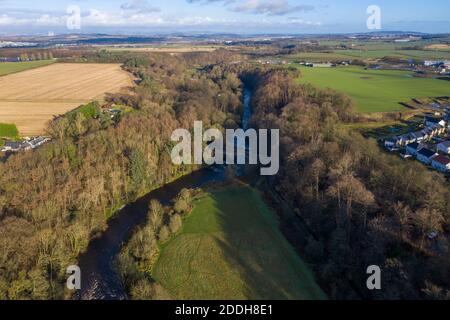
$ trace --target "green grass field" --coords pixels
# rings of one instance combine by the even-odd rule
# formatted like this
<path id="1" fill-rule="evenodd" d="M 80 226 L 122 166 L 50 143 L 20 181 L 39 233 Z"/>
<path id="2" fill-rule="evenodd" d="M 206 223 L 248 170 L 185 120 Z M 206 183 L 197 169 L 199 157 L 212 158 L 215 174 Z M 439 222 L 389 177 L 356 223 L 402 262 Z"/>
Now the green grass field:
<path id="1" fill-rule="evenodd" d="M 410 72 L 403 71 L 383 70 L 365 70 L 359 67 L 314 68 L 301 67 L 302 76 L 299 80 L 300 83 L 309 83 L 321 87 L 326 87 L 341 91 L 352 97 L 356 105 L 357 112 L 377 112 L 400 111 L 405 109 L 399 102 L 407 103 L 414 98 L 426 98 L 442 96 L 448 96 L 450 93 L 450 82 L 441 80 L 434 79 L 414 78 Z"/>
<path id="2" fill-rule="evenodd" d="M 16 62 L 1 62 L 0 65 L 0 76 L 3 76 L 9 74 L 23 71 L 44 66 L 51 64 L 55 62 L 54 60 L 40 60 L 42 61 L 38 61 Z"/>
<path id="3" fill-rule="evenodd" d="M 427 60 L 425 59 L 434 60 L 445 60 L 450 59 L 450 51 L 440 50 L 378 50 L 336 50 L 334 53 L 341 56 L 347 56 L 347 59 L 352 58 L 356 58 L 365 59 L 369 58 L 376 59 L 380 59 L 386 57 L 395 57 L 406 60 L 412 59 L 419 60 Z"/>
<path id="4" fill-rule="evenodd" d="M 15 138 L 19 136 L 19 133 L 17 128 L 16 125 L 12 124 L 6 124 L 0 123 L 0 137 L 3 138 Z"/>
<path id="5" fill-rule="evenodd" d="M 99 104 L 97 101 L 93 101 L 89 103 L 88 103 L 77 108 L 67 113 L 67 116 L 74 119 L 78 113 L 81 113 L 86 119 L 98 117 L 99 116 L 101 112 Z"/>
<path id="6" fill-rule="evenodd" d="M 314 278 L 307 265 L 303 262 L 280 232 L 274 215 L 266 206 L 258 193 L 249 187 L 230 187 L 212 191 L 194 202 L 195 207 L 191 215 L 185 219 L 182 231 L 162 247 L 160 257 L 153 269 L 153 277 L 168 290 L 174 299 L 303 299 L 326 299 L 325 295 L 315 282 Z"/>

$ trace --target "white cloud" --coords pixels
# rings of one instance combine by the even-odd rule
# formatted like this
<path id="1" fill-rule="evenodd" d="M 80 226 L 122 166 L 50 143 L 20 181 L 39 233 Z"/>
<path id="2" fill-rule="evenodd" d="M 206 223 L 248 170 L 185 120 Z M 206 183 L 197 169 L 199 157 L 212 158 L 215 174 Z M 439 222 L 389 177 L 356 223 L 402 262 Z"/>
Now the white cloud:
<path id="1" fill-rule="evenodd" d="M 255 10 L 259 10 L 265 13 L 263 17 L 255 17 L 254 19 L 220 18 L 212 17 L 207 15 L 203 16 L 183 16 L 179 17 L 167 16 L 160 12 L 149 10 L 138 10 L 136 6 L 131 9 L 125 9 L 114 11 L 101 11 L 93 8 L 83 12 L 81 18 L 81 27 L 149 27 L 194 26 L 230 26 L 244 28 L 247 26 L 284 26 L 289 25 L 296 26 L 300 25 L 317 26 L 321 26 L 320 22 L 309 21 L 298 18 L 291 18 L 275 19 L 269 16 L 278 15 L 285 11 L 280 8 L 286 3 L 282 0 L 271 1 L 272 5 L 277 6 L 268 8 L 260 5 L 268 1 L 261 2 L 257 0 L 246 0 L 247 8 L 251 12 Z M 35 26 L 44 27 L 58 27 L 65 28 L 68 14 L 64 12 L 56 12 L 44 13 L 41 11 L 34 11 L 28 10 L 22 15 L 17 11 L 7 14 L 0 15 L 0 26 L 28 26 L 31 28 Z M 137 1 L 141 4 L 146 2 Z M 131 7 L 132 1 L 128 3 Z"/>
<path id="2" fill-rule="evenodd" d="M 27 19 L 20 19 L 10 16 L 6 14 L 2 14 L 4 15 L 0 15 L 0 25 L 6 26 L 10 26 L 25 25 L 29 22 Z"/>
<path id="3" fill-rule="evenodd" d="M 121 5 L 121 9 L 127 11 L 133 11 L 139 13 L 160 12 L 161 12 L 161 9 L 157 7 L 153 6 L 146 0 L 131 0 Z"/>

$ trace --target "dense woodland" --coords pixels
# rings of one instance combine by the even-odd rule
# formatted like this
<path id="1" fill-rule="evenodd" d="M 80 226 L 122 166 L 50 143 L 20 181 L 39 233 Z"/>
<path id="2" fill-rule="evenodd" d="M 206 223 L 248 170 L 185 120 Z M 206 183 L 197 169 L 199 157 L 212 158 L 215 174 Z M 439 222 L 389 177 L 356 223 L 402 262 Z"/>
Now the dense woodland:
<path id="1" fill-rule="evenodd" d="M 191 167 L 174 167 L 170 159 L 170 152 L 173 145 L 169 138 L 174 128 L 192 128 L 194 120 L 202 120 L 205 126 L 214 126 L 221 129 L 238 127 L 242 110 L 242 82 L 254 89 L 252 125 L 256 128 L 280 128 L 281 146 L 281 172 L 268 184 L 281 194 L 311 231 L 307 245 L 299 250 L 314 267 L 318 281 L 332 299 L 368 298 L 376 299 L 423 298 L 446 299 L 450 285 L 448 236 L 450 216 L 450 189 L 441 175 L 428 171 L 418 163 L 408 163 L 382 152 L 375 142 L 341 126 L 343 122 L 357 121 L 349 98 L 335 92 L 298 85 L 294 80 L 298 71 L 286 69 L 261 69 L 242 62 L 243 58 L 223 49 L 212 53 L 194 53 L 181 55 L 77 52 L 76 61 L 119 62 L 140 81 L 129 94 L 112 94 L 107 97 L 107 102 L 131 107 L 133 111 L 114 121 L 96 114 L 73 113 L 50 122 L 48 131 L 55 140 L 35 151 L 13 155 L 0 168 L 0 299 L 50 299 L 71 297 L 64 289 L 66 266 L 73 264 L 92 238 L 104 229 L 108 218 L 124 204 L 155 188 L 195 169 Z M 157 252 L 157 241 L 164 241 L 181 226 L 181 216 L 189 212 L 189 191 L 184 191 L 168 209 L 155 202 L 149 204 L 149 223 L 138 230 L 120 256 L 118 265 L 131 297 L 159 299 L 170 298 L 165 290 L 150 279 L 148 271 Z M 383 268 L 383 291 L 369 292 L 365 287 L 367 266 L 376 264 Z M 426 237 L 430 231 L 439 231 L 439 237 L 431 241 Z"/>
<path id="2" fill-rule="evenodd" d="M 282 169 L 271 183 L 296 211 L 312 232 L 308 245 L 300 251 L 315 265 L 316 274 L 321 284 L 333 299 L 363 298 L 382 299 L 449 299 L 450 279 L 449 243 L 450 199 L 450 187 L 441 174 L 428 171 L 422 164 L 406 162 L 381 150 L 375 140 L 367 140 L 358 133 L 342 128 L 341 123 L 357 119 L 352 114 L 350 101 L 344 95 L 297 85 L 287 70 L 259 71 L 253 103 L 253 126 L 261 128 L 280 128 Z M 383 271 L 382 290 L 370 291 L 365 287 L 367 277 L 366 268 L 371 265 L 379 265 Z M 435 240 L 429 240 L 427 234 L 436 230 L 439 235 Z"/>
<path id="3" fill-rule="evenodd" d="M 81 112 L 73 112 L 50 123 L 47 130 L 54 140 L 36 151 L 16 154 L 0 165 L 0 299 L 51 299 L 68 297 L 69 293 L 65 291 L 66 267 L 74 263 L 81 252 L 86 249 L 90 240 L 105 228 L 107 219 L 122 205 L 161 185 L 195 169 L 194 167 L 174 167 L 169 156 L 174 143 L 169 140 L 174 129 L 181 128 L 192 128 L 194 120 L 203 120 L 205 126 L 215 126 L 220 128 L 237 126 L 242 108 L 240 82 L 236 75 L 228 73 L 217 79 L 197 67 L 197 61 L 225 61 L 232 58 L 231 54 L 220 52 L 206 56 L 201 54 L 172 57 L 168 55 L 111 55 L 101 52 L 97 54 L 88 54 L 81 57 L 84 61 L 123 62 L 125 68 L 141 80 L 129 95 L 110 95 L 107 102 L 124 104 L 133 108 L 133 112 L 123 115 L 119 121 L 111 121 L 103 117 Z"/>
<path id="4" fill-rule="evenodd" d="M 172 299 L 167 290 L 155 281 L 151 276 L 153 267 L 159 257 L 160 249 L 160 245 L 165 243 L 182 228 L 183 218 L 190 214 L 193 208 L 192 202 L 193 198 L 203 193 L 200 189 L 195 190 L 183 189 L 177 197 L 172 202 L 170 206 L 163 207 L 157 200 L 151 200 L 148 206 L 147 220 L 146 224 L 136 230 L 117 258 L 116 265 L 127 292 L 129 298 L 135 300 L 165 300 Z"/>
<path id="5" fill-rule="evenodd" d="M 204 68 L 213 78 L 227 72 L 236 73 L 246 85 L 254 89 L 252 126 L 256 128 L 280 128 L 282 168 L 279 175 L 262 185 L 281 195 L 309 231 L 304 245 L 296 248 L 313 267 L 318 281 L 332 299 L 447 299 L 449 287 L 448 234 L 449 229 L 450 195 L 448 184 L 441 175 L 430 171 L 418 163 L 407 163 L 383 152 L 374 140 L 367 140 L 358 133 L 344 128 L 341 124 L 363 120 L 352 111 L 352 102 L 347 96 L 331 91 L 298 85 L 294 80 L 299 76 L 298 70 L 280 69 L 261 69 L 243 64 L 238 65 L 223 63 Z M 151 268 L 158 255 L 158 241 L 164 242 L 169 231 L 160 236 L 155 228 L 155 211 L 168 217 L 178 211 L 168 208 L 163 209 L 156 203 L 150 203 L 148 224 L 138 230 L 119 256 L 118 263 L 130 297 L 137 299 L 167 299 L 168 293 L 151 278 Z M 366 268 L 371 265 L 378 265 L 383 269 L 382 291 L 369 291 L 366 286 Z M 440 236 L 430 241 L 427 236 L 431 231 L 437 231 Z M 166 227 L 172 221 L 166 218 Z M 186 198 L 181 196 L 175 201 Z"/>

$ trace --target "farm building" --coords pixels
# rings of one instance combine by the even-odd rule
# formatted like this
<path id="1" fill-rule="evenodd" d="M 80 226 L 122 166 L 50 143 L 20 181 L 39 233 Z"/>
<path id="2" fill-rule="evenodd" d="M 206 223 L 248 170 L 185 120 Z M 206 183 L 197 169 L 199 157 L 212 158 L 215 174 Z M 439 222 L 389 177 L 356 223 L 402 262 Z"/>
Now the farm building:
<path id="1" fill-rule="evenodd" d="M 419 150 L 420 151 L 423 147 L 423 146 L 416 142 L 409 144 L 406 147 L 406 153 L 413 156 L 416 156 Z"/>
<path id="2" fill-rule="evenodd" d="M 44 144 L 52 139 L 45 137 L 36 137 L 34 138 L 30 138 L 24 141 L 19 142 L 13 141 L 6 141 L 5 144 L 1 150 L 3 152 L 12 152 L 32 150 L 37 148 Z"/>
<path id="3" fill-rule="evenodd" d="M 437 146 L 437 148 L 438 152 L 442 152 L 446 154 L 450 154 L 450 141 L 444 141 L 446 142 L 439 143 Z"/>
<path id="4" fill-rule="evenodd" d="M 28 150 L 35 149 L 42 145 L 48 141 L 50 141 L 50 138 L 42 137 L 37 137 L 28 140 L 23 143 L 23 148 L 24 150 Z"/>
<path id="5" fill-rule="evenodd" d="M 10 141 L 6 141 L 4 145 L 1 150 L 3 152 L 15 152 L 21 150 L 22 146 L 22 143 L 20 142 Z"/>
<path id="6" fill-rule="evenodd" d="M 442 172 L 446 172 L 450 170 L 450 158 L 446 156 L 440 155 L 437 156 L 433 158 L 431 163 L 432 167 Z"/>
<path id="7" fill-rule="evenodd" d="M 428 165 L 431 164 L 432 160 L 436 155 L 437 157 L 437 153 L 433 151 L 426 148 L 423 148 L 417 152 L 417 160 L 418 160 Z"/>

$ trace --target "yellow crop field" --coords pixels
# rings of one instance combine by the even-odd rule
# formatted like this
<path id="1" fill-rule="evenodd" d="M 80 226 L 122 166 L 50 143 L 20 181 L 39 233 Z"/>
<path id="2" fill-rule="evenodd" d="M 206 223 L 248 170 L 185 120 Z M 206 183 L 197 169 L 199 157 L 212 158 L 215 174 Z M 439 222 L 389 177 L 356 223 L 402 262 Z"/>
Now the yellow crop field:
<path id="1" fill-rule="evenodd" d="M 16 124 L 21 136 L 26 136 L 42 134 L 49 120 L 56 116 L 61 115 L 81 105 L 94 100 L 101 100 L 106 93 L 116 93 L 133 85 L 132 76 L 125 71 L 117 64 L 80 64 L 58 63 L 52 65 L 9 75 L 0 78 L 0 122 Z"/>

